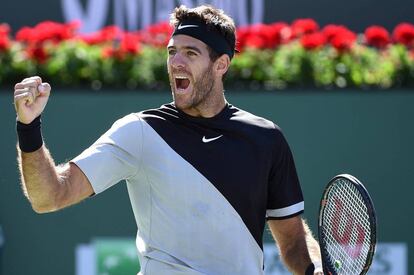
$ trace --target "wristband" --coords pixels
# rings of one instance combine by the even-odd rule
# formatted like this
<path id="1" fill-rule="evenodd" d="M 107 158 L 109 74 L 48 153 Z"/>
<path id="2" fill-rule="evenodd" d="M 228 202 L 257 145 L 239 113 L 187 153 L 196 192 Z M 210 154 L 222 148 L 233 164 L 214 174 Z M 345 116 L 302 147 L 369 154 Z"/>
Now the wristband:
<path id="1" fill-rule="evenodd" d="M 323 272 L 322 263 L 320 262 L 314 262 L 316 263 L 311 263 L 307 268 L 305 272 L 305 275 L 312 275 L 316 272 Z"/>
<path id="2" fill-rule="evenodd" d="M 31 122 L 32 123 L 26 124 L 22 123 L 18 121 L 16 123 L 16 128 L 18 136 L 19 145 L 20 151 L 29 153 L 33 152 L 41 148 L 43 144 L 43 140 L 41 132 L 41 121 L 40 115 Z"/>
<path id="3" fill-rule="evenodd" d="M 314 274 L 315 272 L 319 272 L 323 273 L 323 269 L 322 262 L 318 261 L 320 262 L 316 262 L 312 263 L 314 264 Z"/>

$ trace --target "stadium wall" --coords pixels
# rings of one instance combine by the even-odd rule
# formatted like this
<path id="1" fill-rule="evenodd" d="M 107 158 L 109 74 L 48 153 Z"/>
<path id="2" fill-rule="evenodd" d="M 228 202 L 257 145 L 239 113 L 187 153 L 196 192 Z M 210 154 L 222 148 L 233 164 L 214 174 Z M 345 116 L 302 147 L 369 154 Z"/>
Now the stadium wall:
<path id="1" fill-rule="evenodd" d="M 406 242 L 410 252 L 414 246 L 412 211 L 409 202 L 414 191 L 413 182 L 414 129 L 412 120 L 414 116 L 414 93 L 406 91 L 324 91 L 244 92 L 228 92 L 226 98 L 235 105 L 273 120 L 282 128 L 292 148 L 305 196 L 305 216 L 315 231 L 320 197 L 324 186 L 330 178 L 339 173 L 349 173 L 355 175 L 366 185 L 372 196 L 378 215 L 378 238 L 380 242 Z M 0 148 L 0 224 L 4 232 L 5 242 L 1 267 L 4 275 L 51 274 L 74 275 L 75 246 L 80 243 L 87 243 L 97 237 L 131 237 L 135 235 L 136 228 L 124 183 L 120 184 L 93 198 L 57 213 L 39 215 L 33 212 L 21 191 L 16 164 L 16 152 L 15 115 L 10 91 L 0 91 L 0 119 L 1 123 Z M 128 113 L 155 107 L 171 100 L 168 92 L 148 92 L 128 93 L 120 92 L 54 91 L 43 117 L 45 139 L 57 163 L 67 161 L 78 154 L 110 127 L 113 121 Z M 410 273 L 414 272 L 414 257 L 409 257 Z M 271 240 L 266 236 L 265 241 Z"/>

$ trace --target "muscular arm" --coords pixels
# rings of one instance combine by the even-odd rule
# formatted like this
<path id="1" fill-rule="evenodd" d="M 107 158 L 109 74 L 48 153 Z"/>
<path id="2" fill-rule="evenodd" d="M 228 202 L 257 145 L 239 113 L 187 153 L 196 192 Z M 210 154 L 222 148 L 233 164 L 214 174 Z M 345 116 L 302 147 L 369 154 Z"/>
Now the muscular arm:
<path id="1" fill-rule="evenodd" d="M 56 166 L 47 148 L 43 145 L 41 148 L 34 152 L 28 153 L 22 152 L 18 147 L 18 157 L 19 169 L 21 173 L 21 179 L 23 191 L 30 202 L 34 210 L 38 213 L 42 213 L 55 211 L 76 203 L 92 195 L 94 192 L 88 179 L 78 167 L 72 163 L 68 163 L 58 166 Z"/>
<path id="2" fill-rule="evenodd" d="M 280 251 L 282 259 L 292 273 L 296 274 L 304 274 L 308 266 L 313 262 L 321 262 L 321 259 L 319 245 L 313 237 L 306 223 L 298 216 L 283 220 L 269 220 L 268 224 L 273 236 L 276 241 Z M 323 273 L 314 273 L 318 275 Z"/>
<path id="3" fill-rule="evenodd" d="M 67 164 L 56 167 L 56 166 L 49 152 L 41 140 L 41 135 L 35 131 L 41 131 L 29 128 L 22 133 L 18 128 L 19 138 L 23 137 L 25 152 L 21 151 L 20 146 L 17 147 L 18 155 L 18 160 L 23 190 L 25 194 L 31 203 L 34 210 L 39 213 L 54 211 L 75 203 L 93 194 L 93 190 L 91 185 L 87 178 L 79 168 L 74 164 Z M 46 106 L 51 90 L 49 83 L 43 83 L 40 77 L 36 76 L 24 79 L 22 82 L 16 84 L 14 90 L 14 100 L 17 118 L 22 125 L 30 125 L 40 115 Z"/>

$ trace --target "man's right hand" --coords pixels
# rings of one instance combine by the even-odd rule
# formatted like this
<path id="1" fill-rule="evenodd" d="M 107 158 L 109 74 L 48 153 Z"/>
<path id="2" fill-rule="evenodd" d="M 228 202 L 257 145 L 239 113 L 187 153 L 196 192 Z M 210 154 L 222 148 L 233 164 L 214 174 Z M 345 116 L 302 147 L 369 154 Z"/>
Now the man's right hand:
<path id="1" fill-rule="evenodd" d="M 25 124 L 29 124 L 37 117 L 42 113 L 47 103 L 51 90 L 51 86 L 47 83 L 42 83 L 42 79 L 37 76 L 26 78 L 21 82 L 16 84 L 14 88 L 14 102 L 18 121 Z"/>

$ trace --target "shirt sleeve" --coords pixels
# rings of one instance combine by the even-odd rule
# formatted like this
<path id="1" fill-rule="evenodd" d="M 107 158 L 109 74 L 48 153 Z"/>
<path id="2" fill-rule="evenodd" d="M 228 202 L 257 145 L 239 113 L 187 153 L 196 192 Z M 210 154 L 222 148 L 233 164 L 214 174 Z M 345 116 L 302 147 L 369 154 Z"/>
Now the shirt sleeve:
<path id="1" fill-rule="evenodd" d="M 273 161 L 268 188 L 268 196 L 266 216 L 267 219 L 283 219 L 298 215 L 302 213 L 304 209 L 304 203 L 303 196 L 299 180 L 297 174 L 293 158 L 292 153 L 286 140 L 279 128 L 276 126 L 277 133 L 276 134 L 276 141 L 273 153 Z"/>
<path id="2" fill-rule="evenodd" d="M 134 114 L 130 114 L 116 121 L 109 130 L 105 133 L 94 143 L 71 161 L 77 165 L 83 172 L 89 180 L 96 194 L 105 190 L 122 180 L 132 177 L 137 173 L 141 156 L 142 136 L 142 127 L 140 118 Z"/>

